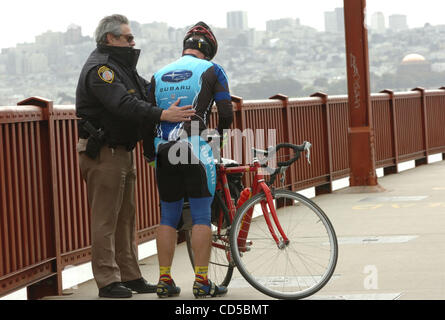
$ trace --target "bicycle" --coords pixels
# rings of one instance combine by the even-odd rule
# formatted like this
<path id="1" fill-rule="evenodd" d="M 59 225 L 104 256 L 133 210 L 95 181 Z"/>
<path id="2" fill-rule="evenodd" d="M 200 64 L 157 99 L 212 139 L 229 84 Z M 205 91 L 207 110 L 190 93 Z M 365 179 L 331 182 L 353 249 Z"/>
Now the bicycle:
<path id="1" fill-rule="evenodd" d="M 307 159 L 310 164 L 310 142 L 305 142 L 301 145 L 283 143 L 267 150 L 253 149 L 254 155 L 253 164 L 242 166 L 227 161 L 217 164 L 217 181 L 212 218 L 213 232 L 211 256 L 209 264 L 209 277 L 221 285 L 228 286 L 231 280 L 236 267 L 247 282 L 262 293 L 278 299 L 299 299 L 307 297 L 320 290 L 331 278 L 336 266 L 338 254 L 338 246 L 335 231 L 326 214 L 313 201 L 298 193 L 282 189 L 276 189 L 273 185 L 278 175 L 281 174 L 283 183 L 285 173 L 289 166 L 299 159 L 302 151 L 306 152 Z M 238 199 L 245 197 L 249 190 L 236 182 L 230 181 L 229 176 L 239 176 L 246 172 L 255 173 L 249 199 L 243 203 Z M 288 161 L 278 162 L 276 169 L 271 169 L 267 166 L 268 160 L 282 148 L 288 148 L 294 151 L 293 157 Z M 195 266 L 191 246 L 191 230 L 186 230 L 187 247 L 192 266 Z M 259 168 L 268 168 L 271 173 L 268 183 Z M 256 157 L 258 153 L 266 157 L 262 162 Z"/>

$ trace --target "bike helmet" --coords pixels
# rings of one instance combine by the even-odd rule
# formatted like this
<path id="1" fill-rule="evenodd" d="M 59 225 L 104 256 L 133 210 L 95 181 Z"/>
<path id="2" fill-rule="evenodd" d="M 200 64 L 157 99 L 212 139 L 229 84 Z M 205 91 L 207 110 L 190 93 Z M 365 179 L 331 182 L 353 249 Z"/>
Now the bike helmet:
<path id="1" fill-rule="evenodd" d="M 218 46 L 217 41 L 212 31 L 208 25 L 203 22 L 199 22 L 193 26 L 186 34 L 183 41 L 183 49 L 194 49 L 198 50 L 204 54 L 206 60 L 212 60 L 216 54 Z"/>

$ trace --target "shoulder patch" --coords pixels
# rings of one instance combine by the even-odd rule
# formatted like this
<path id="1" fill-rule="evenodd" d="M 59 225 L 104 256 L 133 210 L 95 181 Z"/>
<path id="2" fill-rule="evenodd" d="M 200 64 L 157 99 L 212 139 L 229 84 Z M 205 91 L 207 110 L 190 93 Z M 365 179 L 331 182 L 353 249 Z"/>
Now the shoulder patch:
<path id="1" fill-rule="evenodd" d="M 114 80 L 114 74 L 113 70 L 112 70 L 106 66 L 101 66 L 98 70 L 98 74 L 99 76 L 103 81 L 111 84 Z"/>

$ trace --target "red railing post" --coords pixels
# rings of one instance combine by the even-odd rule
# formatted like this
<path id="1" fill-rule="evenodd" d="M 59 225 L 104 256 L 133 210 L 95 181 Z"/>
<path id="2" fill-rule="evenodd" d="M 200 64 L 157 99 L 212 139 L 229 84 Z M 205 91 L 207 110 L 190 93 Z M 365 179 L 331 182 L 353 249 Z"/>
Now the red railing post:
<path id="1" fill-rule="evenodd" d="M 243 107 L 243 98 L 241 97 L 236 96 L 232 95 L 231 97 L 231 101 L 236 105 L 235 109 L 235 113 L 239 113 L 239 116 L 237 117 L 236 118 L 235 128 L 242 130 L 244 130 L 246 125 L 245 114 L 245 112 L 242 107 Z"/>
<path id="2" fill-rule="evenodd" d="M 429 149 L 428 134 L 428 127 L 426 103 L 425 89 L 421 87 L 417 87 L 411 90 L 420 92 L 421 96 L 422 119 L 422 127 L 423 139 L 424 157 L 419 159 L 415 159 L 415 166 L 419 166 L 421 165 L 428 164 Z"/>
<path id="3" fill-rule="evenodd" d="M 242 133 L 246 126 L 246 118 L 245 111 L 243 107 L 243 98 L 241 97 L 232 95 L 231 100 L 235 105 L 234 111 L 238 116 L 235 117 L 235 122 L 233 125 L 235 131 L 231 132 L 231 136 L 228 137 L 228 148 L 231 148 L 231 152 L 229 157 L 235 160 L 240 160 L 241 164 L 245 164 L 247 161 L 247 154 L 243 151 L 247 148 L 243 148 L 244 143 L 243 142 L 242 135 L 238 138 L 236 130 L 240 130 Z M 250 181 L 246 175 L 244 175 L 243 180 L 243 184 L 246 186 L 250 186 Z M 241 156 L 236 152 L 241 151 Z M 233 136 L 235 139 L 231 140 Z"/>
<path id="4" fill-rule="evenodd" d="M 329 105 L 328 95 L 322 92 L 317 92 L 313 94 L 312 93 L 311 97 L 319 97 L 322 101 L 323 119 L 325 126 L 325 137 L 326 145 L 324 146 L 326 161 L 328 165 L 328 183 L 321 185 L 315 187 L 315 191 L 316 195 L 324 194 L 332 192 L 332 174 L 333 170 L 332 149 L 331 126 L 330 106 Z"/>
<path id="5" fill-rule="evenodd" d="M 445 154 L 443 151 L 442 154 L 442 159 L 445 160 Z M 438 89 L 440 90 L 445 90 L 445 86 L 443 86 Z"/>
<path id="6" fill-rule="evenodd" d="M 241 97 L 235 96 L 231 96 L 231 100 L 236 104 L 235 112 L 238 112 L 239 116 L 237 117 L 236 118 L 235 128 L 241 130 L 242 133 L 246 127 L 246 118 L 245 111 L 243 107 L 243 98 Z M 241 158 L 243 163 L 246 163 L 247 159 L 247 155 L 244 151 L 243 147 L 242 136 L 241 137 L 241 141 L 238 141 L 238 139 L 235 139 L 233 146 L 233 150 L 237 151 L 238 150 L 242 150 L 242 158 Z M 234 159 L 238 159 L 238 155 L 234 154 L 233 155 Z M 237 145 L 241 142 L 241 146 Z M 230 138 L 232 137 L 227 137 Z"/>
<path id="7" fill-rule="evenodd" d="M 293 141 L 291 141 L 292 137 L 291 126 L 291 120 L 289 106 L 288 100 L 289 102 L 289 97 L 285 95 L 281 94 L 277 94 L 269 98 L 269 99 L 274 100 L 278 100 L 282 102 L 284 109 L 283 107 L 283 112 L 282 114 L 283 118 L 283 122 L 285 126 L 284 130 L 285 134 L 284 136 L 285 138 L 285 142 L 293 143 Z"/>
<path id="8" fill-rule="evenodd" d="M 41 107 L 44 111 L 45 119 L 47 122 L 47 127 L 43 126 L 41 135 L 43 148 L 42 155 L 47 162 L 42 164 L 45 169 L 48 178 L 48 184 L 43 187 L 49 188 L 41 191 L 47 197 L 48 207 L 47 218 L 50 224 L 47 231 L 50 233 L 49 240 L 49 245 L 48 252 L 52 253 L 53 259 L 51 266 L 52 268 L 50 276 L 46 277 L 27 287 L 28 299 L 37 299 L 51 295 L 62 295 L 62 271 L 60 243 L 59 206 L 57 195 L 58 186 L 57 181 L 57 171 L 55 149 L 55 125 L 53 117 L 53 102 L 49 100 L 39 97 L 32 97 L 18 103 L 18 105 L 31 105 Z"/>
<path id="9" fill-rule="evenodd" d="M 395 96 L 394 91 L 388 89 L 380 91 L 389 95 L 390 99 L 390 107 L 391 127 L 392 143 L 393 147 L 394 165 L 384 168 L 384 175 L 392 174 L 394 173 L 398 173 L 399 154 L 398 153 L 398 141 L 396 113 Z"/>
<path id="10" fill-rule="evenodd" d="M 280 93 L 269 98 L 270 99 L 279 100 L 282 102 L 283 106 L 282 119 L 285 126 L 284 131 L 284 137 L 285 141 L 279 141 L 278 143 L 284 142 L 291 143 L 295 143 L 292 134 L 291 112 L 289 105 L 289 97 Z M 290 174 L 287 174 L 286 177 L 285 185 L 290 185 L 290 189 L 293 190 L 294 182 L 295 184 L 294 178 L 295 174 L 294 172 L 296 167 L 292 166 L 290 168 Z M 290 150 L 286 149 L 285 154 L 286 159 L 290 159 Z"/>

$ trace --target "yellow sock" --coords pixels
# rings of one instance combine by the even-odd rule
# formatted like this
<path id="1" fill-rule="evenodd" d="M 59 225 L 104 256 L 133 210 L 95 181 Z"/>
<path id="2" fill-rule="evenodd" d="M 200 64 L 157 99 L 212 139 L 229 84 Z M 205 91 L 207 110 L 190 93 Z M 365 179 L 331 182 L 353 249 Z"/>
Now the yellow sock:
<path id="1" fill-rule="evenodd" d="M 208 266 L 195 266 L 195 281 L 203 283 L 207 283 L 208 277 Z"/>
<path id="2" fill-rule="evenodd" d="M 158 280 L 166 282 L 170 282 L 172 281 L 171 274 L 171 266 L 160 266 L 160 279 Z"/>

